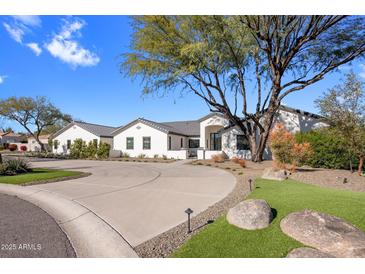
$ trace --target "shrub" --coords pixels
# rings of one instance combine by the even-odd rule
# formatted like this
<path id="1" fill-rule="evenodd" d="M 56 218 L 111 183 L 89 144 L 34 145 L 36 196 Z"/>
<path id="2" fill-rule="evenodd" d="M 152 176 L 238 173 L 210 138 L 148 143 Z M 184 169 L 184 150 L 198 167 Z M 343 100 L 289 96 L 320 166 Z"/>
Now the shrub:
<path id="1" fill-rule="evenodd" d="M 220 154 L 215 154 L 211 156 L 212 160 L 216 163 L 223 163 L 225 161 L 225 157 L 224 156 L 221 152 Z"/>
<path id="2" fill-rule="evenodd" d="M 239 158 L 238 163 L 242 168 L 245 168 L 246 166 L 246 161 L 244 159 L 240 159 Z"/>
<path id="3" fill-rule="evenodd" d="M 146 155 L 142 153 L 138 155 L 137 158 L 142 159 L 146 158 Z"/>
<path id="4" fill-rule="evenodd" d="M 0 151 L 4 150 L 5 149 L 3 145 L 0 145 Z"/>
<path id="5" fill-rule="evenodd" d="M 343 140 L 329 128 L 324 128 L 303 133 L 297 133 L 295 136 L 296 141 L 299 143 L 304 143 L 306 142 L 310 144 L 313 152 L 309 156 L 305 161 L 305 165 L 306 164 L 313 167 L 321 168 L 340 169 L 350 169 L 350 160 L 352 161 L 352 165 L 355 166 L 358 164 L 358 159 L 353 155 L 351 155 L 347 152 L 345 144 Z"/>
<path id="6" fill-rule="evenodd" d="M 295 170 L 296 166 L 303 165 L 310 156 L 312 152 L 310 144 L 306 142 L 298 144 L 296 141 L 295 136 L 286 129 L 283 124 L 277 124 L 271 133 L 270 132 L 269 143 L 274 157 L 274 163 L 276 167 L 281 168 Z"/>
<path id="7" fill-rule="evenodd" d="M 238 164 L 239 162 L 239 158 L 237 157 L 232 157 L 231 161 L 234 163 Z"/>
<path id="8" fill-rule="evenodd" d="M 159 158 L 159 156 L 160 155 L 156 154 L 152 157 L 155 159 Z"/>
<path id="9" fill-rule="evenodd" d="M 86 146 L 85 156 L 88 158 L 96 158 L 97 154 L 98 146 L 97 140 L 94 140 L 89 142 L 87 148 Z"/>
<path id="10" fill-rule="evenodd" d="M 82 156 L 85 154 L 81 151 L 85 150 L 86 143 L 85 145 L 85 143 L 82 139 L 78 138 L 79 139 L 75 139 L 73 143 L 71 144 L 70 151 L 70 156 L 77 159 L 82 158 Z"/>
<path id="11" fill-rule="evenodd" d="M 12 160 L 7 160 L 0 164 L 0 175 L 9 175 L 7 176 L 15 175 L 23 173 L 26 173 L 32 170 L 27 162 L 21 159 L 10 159 Z"/>
<path id="12" fill-rule="evenodd" d="M 27 151 L 27 146 L 23 145 L 21 145 L 20 148 L 21 151 Z"/>
<path id="13" fill-rule="evenodd" d="M 162 155 L 162 159 L 167 160 L 168 159 L 166 155 Z"/>
<path id="14" fill-rule="evenodd" d="M 9 150 L 12 151 L 16 151 L 18 148 L 19 147 L 15 144 L 9 144 L 8 147 Z"/>
<path id="15" fill-rule="evenodd" d="M 105 143 L 101 142 L 97 150 L 97 157 L 101 159 L 104 159 L 109 157 L 110 147 L 111 146 L 107 143 Z"/>
<path id="16" fill-rule="evenodd" d="M 123 158 L 129 158 L 130 157 L 129 153 L 125 152 L 123 153 L 122 151 L 121 156 Z"/>

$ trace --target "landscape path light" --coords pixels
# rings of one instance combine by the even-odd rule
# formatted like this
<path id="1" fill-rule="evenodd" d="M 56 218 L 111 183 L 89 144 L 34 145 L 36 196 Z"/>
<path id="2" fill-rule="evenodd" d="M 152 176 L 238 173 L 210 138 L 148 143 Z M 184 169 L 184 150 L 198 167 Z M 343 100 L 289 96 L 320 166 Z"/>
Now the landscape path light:
<path id="1" fill-rule="evenodd" d="M 190 208 L 187 208 L 185 211 L 185 212 L 188 216 L 188 233 L 189 233 L 193 232 L 191 230 L 191 221 L 190 216 L 193 212 L 194 211 Z"/>

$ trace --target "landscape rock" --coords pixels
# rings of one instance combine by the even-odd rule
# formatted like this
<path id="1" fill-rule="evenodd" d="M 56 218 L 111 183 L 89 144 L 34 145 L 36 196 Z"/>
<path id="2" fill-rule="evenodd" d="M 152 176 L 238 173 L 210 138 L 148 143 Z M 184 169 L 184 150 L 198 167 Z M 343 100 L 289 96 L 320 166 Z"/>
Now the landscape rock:
<path id="1" fill-rule="evenodd" d="M 287 179 L 289 175 L 290 175 L 288 171 L 284 170 L 278 170 L 272 167 L 268 168 L 265 168 L 263 172 L 262 178 L 265 179 L 282 181 Z"/>
<path id="2" fill-rule="evenodd" d="M 265 200 L 255 199 L 250 199 L 239 203 L 234 207 L 229 210 L 227 216 L 227 221 L 231 224 L 244 229 L 252 230 L 265 228 L 269 225 L 273 218 L 273 214 L 271 208 Z"/>
<path id="3" fill-rule="evenodd" d="M 281 221 L 280 226 L 284 233 L 298 241 L 306 245 L 317 249 L 322 252 L 331 254 L 333 256 L 343 258 L 365 258 L 365 233 L 355 227 L 349 223 L 340 218 L 323 213 L 310 210 L 304 210 L 302 211 L 292 213 L 287 216 Z"/>
<path id="4" fill-rule="evenodd" d="M 335 257 L 330 254 L 326 253 L 313 248 L 305 247 L 301 247 L 303 248 L 297 248 L 288 253 L 287 258 L 333 258 Z"/>

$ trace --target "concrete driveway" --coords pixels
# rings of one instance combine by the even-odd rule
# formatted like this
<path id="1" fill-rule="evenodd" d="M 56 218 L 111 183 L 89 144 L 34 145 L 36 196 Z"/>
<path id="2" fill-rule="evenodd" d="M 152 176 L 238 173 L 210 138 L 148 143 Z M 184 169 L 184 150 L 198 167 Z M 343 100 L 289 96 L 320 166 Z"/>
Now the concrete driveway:
<path id="1" fill-rule="evenodd" d="M 26 187 L 54 192 L 79 203 L 88 208 L 109 224 L 122 235 L 131 246 L 136 246 L 185 221 L 187 217 L 183 210 L 189 207 L 193 209 L 195 215 L 222 199 L 231 192 L 235 185 L 235 178 L 229 173 L 219 169 L 207 167 L 189 165 L 182 161 L 171 163 L 140 163 L 105 161 L 75 160 L 64 160 L 60 161 L 52 161 L 32 162 L 33 167 L 41 167 L 77 170 L 92 173 L 91 176 L 73 180 Z"/>

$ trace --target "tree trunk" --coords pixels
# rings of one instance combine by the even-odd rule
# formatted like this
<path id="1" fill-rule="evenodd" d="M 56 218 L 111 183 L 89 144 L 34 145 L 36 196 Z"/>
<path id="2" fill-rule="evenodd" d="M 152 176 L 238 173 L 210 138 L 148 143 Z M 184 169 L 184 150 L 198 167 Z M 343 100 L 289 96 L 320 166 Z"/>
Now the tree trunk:
<path id="1" fill-rule="evenodd" d="M 270 134 L 270 131 L 272 126 L 276 111 L 276 108 L 272 108 L 268 109 L 265 115 L 265 119 L 262 125 L 264 131 L 258 133 L 253 131 L 254 137 L 253 139 L 250 135 L 249 140 L 254 139 L 255 139 L 255 145 L 251 144 L 251 140 L 250 143 L 252 161 L 255 162 L 259 162 L 263 161 L 263 157 L 268 139 Z"/>
<path id="2" fill-rule="evenodd" d="M 362 169 L 364 161 L 364 157 L 360 157 L 359 160 L 358 170 L 358 174 L 360 177 L 362 173 Z"/>

